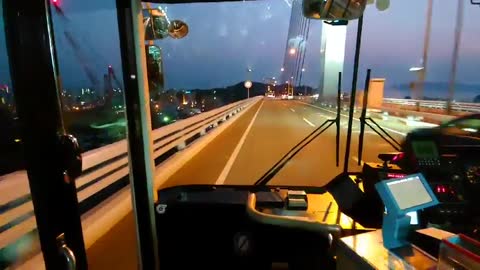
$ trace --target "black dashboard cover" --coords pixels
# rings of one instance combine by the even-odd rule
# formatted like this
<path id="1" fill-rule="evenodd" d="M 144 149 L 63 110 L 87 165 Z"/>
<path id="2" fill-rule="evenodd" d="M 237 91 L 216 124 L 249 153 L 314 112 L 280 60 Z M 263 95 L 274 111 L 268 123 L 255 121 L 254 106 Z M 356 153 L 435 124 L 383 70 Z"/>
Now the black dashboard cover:
<path id="1" fill-rule="evenodd" d="M 258 223 L 249 218 L 246 209 L 248 196 L 252 187 L 210 186 L 179 186 L 158 191 L 158 201 L 155 205 L 156 213 L 156 221 L 161 269 L 272 269 L 272 262 L 284 262 L 302 264 L 308 261 L 311 266 L 313 261 L 326 267 L 333 260 L 328 253 L 329 245 L 328 240 L 325 236 L 306 231 Z M 283 201 L 281 197 L 273 192 L 257 193 L 265 207 L 282 207 Z M 300 267 L 299 269 L 313 269 Z"/>

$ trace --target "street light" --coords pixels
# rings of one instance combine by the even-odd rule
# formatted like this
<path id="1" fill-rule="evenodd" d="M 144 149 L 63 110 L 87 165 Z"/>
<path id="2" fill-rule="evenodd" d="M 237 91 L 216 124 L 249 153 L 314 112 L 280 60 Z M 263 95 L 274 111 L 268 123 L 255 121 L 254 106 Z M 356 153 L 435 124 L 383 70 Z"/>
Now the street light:
<path id="1" fill-rule="evenodd" d="M 250 80 L 246 80 L 244 84 L 245 88 L 247 88 L 247 97 L 248 99 L 250 95 L 249 94 L 249 90 L 252 86 L 252 82 Z"/>
<path id="2" fill-rule="evenodd" d="M 301 68 L 303 69 L 300 71 L 305 72 L 305 68 Z"/>
<path id="3" fill-rule="evenodd" d="M 424 67 L 412 67 L 408 70 L 411 72 L 416 72 L 424 70 Z"/>
<path id="4" fill-rule="evenodd" d="M 294 55 L 296 53 L 296 49 L 294 48 L 290 48 L 289 53 L 290 55 Z"/>
<path id="5" fill-rule="evenodd" d="M 282 73 L 284 70 L 283 66 L 281 69 Z"/>
<path id="6" fill-rule="evenodd" d="M 421 99 L 421 93 L 422 81 L 423 75 L 425 68 L 424 66 L 414 66 L 410 68 L 409 71 L 417 74 L 417 79 L 410 85 L 412 85 L 411 88 L 413 92 L 412 94 L 412 98 L 415 99 Z M 417 104 L 417 109 L 419 109 L 419 104 Z"/>

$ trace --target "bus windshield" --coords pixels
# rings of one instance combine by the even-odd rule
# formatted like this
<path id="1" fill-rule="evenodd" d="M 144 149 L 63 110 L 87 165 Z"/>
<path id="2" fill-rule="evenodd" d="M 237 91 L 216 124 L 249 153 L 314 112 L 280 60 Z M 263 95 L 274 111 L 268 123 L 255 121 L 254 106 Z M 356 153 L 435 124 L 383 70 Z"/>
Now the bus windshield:
<path id="1" fill-rule="evenodd" d="M 141 34 L 142 56 L 139 60 L 145 72 L 145 87 L 150 95 L 145 104 L 151 127 L 154 190 L 185 185 L 255 185 L 282 160 L 288 160 L 261 184 L 289 186 L 323 187 L 343 170 L 360 171 L 366 162 L 379 162 L 378 154 L 401 151 L 406 139 L 418 132 L 439 144 L 447 133 L 450 145 L 464 143 L 455 128 L 468 133 L 468 145 L 479 144 L 480 82 L 480 8 L 475 1 L 389 0 L 364 1 L 366 6 L 361 20 L 319 20 L 318 13 L 305 12 L 302 0 L 259 0 L 253 1 L 175 3 L 168 1 L 142 2 Z M 122 193 L 129 185 L 127 126 L 124 97 L 127 77 L 122 69 L 122 60 L 116 0 L 51 0 L 50 5 L 53 38 L 58 65 L 61 110 L 65 130 L 78 139 L 84 163 L 82 175 L 76 183 L 83 219 L 93 209 Z M 39 250 L 38 240 L 23 151 L 11 64 L 7 50 L 3 10 L 0 9 L 0 171 L 0 269 L 21 257 L 31 257 L 31 249 Z M 470 170 L 472 179 L 480 183 L 480 165 Z M 351 144 L 347 144 L 349 113 L 353 115 L 351 127 Z M 440 144 L 438 151 L 426 157 L 442 155 L 443 148 Z M 308 140 L 314 131 L 324 131 L 313 139 Z M 300 143 L 304 143 L 300 151 L 291 151 Z M 2 9 L 8 0 L 0 0 Z"/>

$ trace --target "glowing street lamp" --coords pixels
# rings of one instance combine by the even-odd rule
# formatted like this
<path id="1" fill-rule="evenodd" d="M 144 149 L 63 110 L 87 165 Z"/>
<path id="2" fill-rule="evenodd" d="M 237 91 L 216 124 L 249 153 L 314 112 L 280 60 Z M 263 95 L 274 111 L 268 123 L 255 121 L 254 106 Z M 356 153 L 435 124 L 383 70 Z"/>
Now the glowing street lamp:
<path id="1" fill-rule="evenodd" d="M 247 80 L 246 82 L 245 80 L 244 87 L 247 88 L 247 98 L 249 98 L 250 94 L 249 96 L 250 89 L 252 86 L 252 82 L 249 80 Z"/>
<path id="2" fill-rule="evenodd" d="M 290 55 L 294 55 L 296 53 L 296 49 L 294 48 L 290 48 L 289 53 Z"/>
<path id="3" fill-rule="evenodd" d="M 285 70 L 282 66 L 281 71 L 283 72 Z"/>
<path id="4" fill-rule="evenodd" d="M 411 88 L 413 92 L 412 95 L 414 99 L 421 99 L 422 83 L 423 78 L 425 71 L 425 67 L 423 66 L 414 66 L 409 69 L 409 72 L 413 72 L 413 73 L 417 74 L 418 77 L 416 81 L 411 83 Z M 420 106 L 419 102 L 417 102 L 417 110 L 419 110 Z"/>
<path id="5" fill-rule="evenodd" d="M 424 67 L 412 67 L 408 70 L 411 72 L 416 72 L 424 70 Z"/>

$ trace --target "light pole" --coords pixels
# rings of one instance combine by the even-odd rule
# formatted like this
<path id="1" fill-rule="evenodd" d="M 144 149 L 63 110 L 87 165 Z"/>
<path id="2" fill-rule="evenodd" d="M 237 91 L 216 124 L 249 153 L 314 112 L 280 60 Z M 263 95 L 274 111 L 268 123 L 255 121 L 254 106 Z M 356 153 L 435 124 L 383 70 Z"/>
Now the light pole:
<path id="1" fill-rule="evenodd" d="M 453 52 L 451 71 L 449 85 L 449 91 L 448 95 L 447 108 L 446 107 L 447 114 L 450 114 L 452 109 L 452 104 L 454 97 L 454 92 L 456 75 L 458 58 L 459 54 L 459 49 L 461 38 L 462 28 L 463 24 L 463 20 L 464 0 L 457 0 L 458 4 L 457 9 L 456 25 L 455 32 L 455 40 Z"/>
<path id="2" fill-rule="evenodd" d="M 409 69 L 409 71 L 415 73 L 416 75 L 415 81 L 414 82 L 411 87 L 413 93 L 411 94 L 411 98 L 415 99 L 419 99 L 420 96 L 419 96 L 417 91 L 416 90 L 418 89 L 418 85 L 420 84 L 422 73 L 423 75 L 424 67 L 422 66 L 414 66 Z M 419 105 L 418 103 L 417 106 Z"/>
<path id="3" fill-rule="evenodd" d="M 305 68 L 302 68 L 301 71 L 302 72 L 300 76 L 299 85 L 301 88 L 301 83 L 303 76 L 304 71 L 305 73 Z M 305 84 L 304 87 L 304 95 L 307 96 L 307 89 Z"/>
<path id="4" fill-rule="evenodd" d="M 245 88 L 247 88 L 247 98 L 251 97 L 250 96 L 249 91 L 250 93 L 250 89 L 252 86 L 252 82 L 250 80 L 246 80 L 244 84 Z"/>

